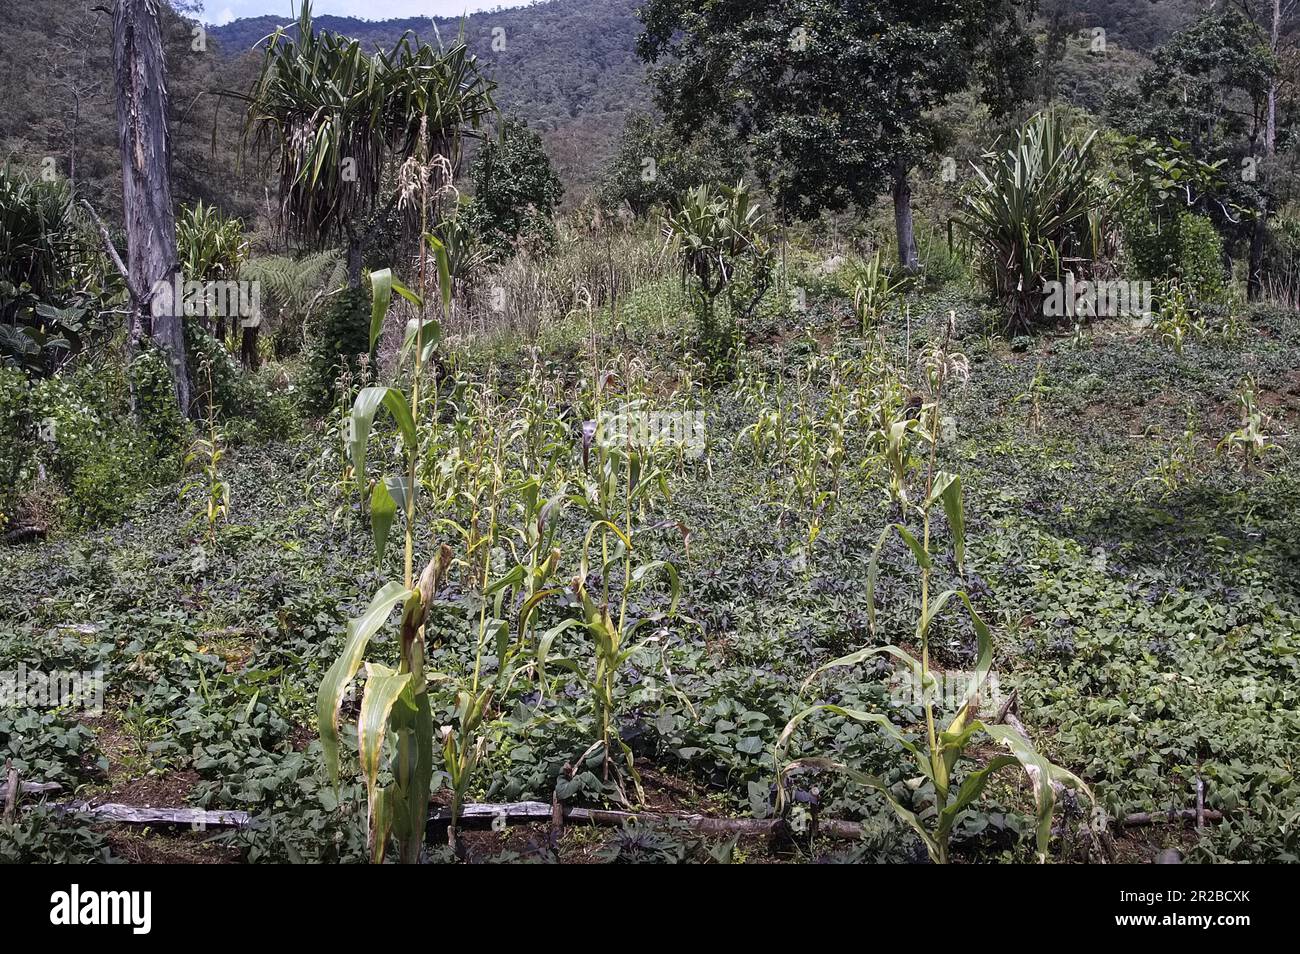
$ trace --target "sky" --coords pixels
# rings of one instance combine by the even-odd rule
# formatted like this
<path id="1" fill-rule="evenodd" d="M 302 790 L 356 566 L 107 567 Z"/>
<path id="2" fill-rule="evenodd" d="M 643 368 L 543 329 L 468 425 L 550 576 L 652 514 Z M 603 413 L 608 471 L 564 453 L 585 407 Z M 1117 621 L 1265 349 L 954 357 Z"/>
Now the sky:
<path id="1" fill-rule="evenodd" d="M 329 14 L 353 16 L 376 20 L 400 17 L 425 16 L 450 17 L 486 9 L 527 5 L 527 0 L 398 0 L 313 0 L 313 11 L 317 14 Z M 238 18 L 269 14 L 282 17 L 287 22 L 295 14 L 298 4 L 295 0 L 206 0 L 201 18 L 206 22 L 221 25 Z"/>

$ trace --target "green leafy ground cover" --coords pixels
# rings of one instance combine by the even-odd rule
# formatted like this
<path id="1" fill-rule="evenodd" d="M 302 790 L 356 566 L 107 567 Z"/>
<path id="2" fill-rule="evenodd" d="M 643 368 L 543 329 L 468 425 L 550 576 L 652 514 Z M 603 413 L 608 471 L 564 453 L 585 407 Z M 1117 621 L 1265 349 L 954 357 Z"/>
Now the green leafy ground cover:
<path id="1" fill-rule="evenodd" d="M 667 462 L 669 492 L 643 514 L 654 557 L 673 561 L 681 574 L 681 604 L 619 675 L 618 732 L 633 751 L 652 809 L 764 818 L 774 810 L 774 742 L 791 715 L 815 700 L 882 714 L 920 734 L 921 708 L 897 700 L 888 663 L 838 670 L 801 694 L 804 679 L 823 662 L 866 645 L 909 641 L 919 606 L 918 586 L 903 542 L 888 543 L 876 595 L 880 618 L 872 635 L 864 599 L 866 564 L 886 522 L 897 519 L 887 467 L 853 426 L 835 458 L 833 383 L 878 360 L 915 378 L 917 360 L 953 311 L 971 374 L 948 398 L 938 460 L 966 486 L 967 589 L 994 634 L 996 673 L 1040 749 L 1088 782 L 1109 816 L 1194 806 L 1197 778 L 1225 821 L 1198 834 L 1179 823 L 1115 835 L 1121 855 L 1144 861 L 1157 846 L 1177 845 L 1199 860 L 1296 860 L 1299 600 L 1293 430 L 1300 407 L 1300 319 L 1257 308 L 1235 332 L 1169 350 L 1151 331 L 1116 325 L 1010 343 L 988 332 L 985 314 L 954 293 L 912 299 L 907 317 L 890 317 L 883 359 L 857 331 L 848 300 L 830 287 L 804 313 L 758 318 L 740 370 L 711 385 L 686 356 L 685 327 L 656 316 L 652 288 L 629 299 L 617 321 L 597 320 L 606 362 L 664 406 L 699 406 L 706 413 L 707 453 Z M 60 782 L 80 798 L 249 810 L 258 823 L 246 833 L 125 833 L 37 808 L 0 831 L 0 859 L 365 860 L 365 796 L 345 718 L 345 780 L 337 793 L 325 778 L 315 726 L 315 689 L 343 643 L 344 627 L 385 579 L 401 578 L 395 547 L 376 568 L 367 524 L 339 483 L 339 423 L 328 420 L 291 442 L 234 446 L 224 464 L 231 519 L 210 536 L 194 520 L 199 496 L 164 490 L 145 498 L 120 526 L 0 550 L 0 667 L 105 672 L 106 712 L 0 709 L 0 758 L 11 758 L 26 778 Z M 708 841 L 677 827 L 569 831 L 553 845 L 541 828 L 472 835 L 467 845 L 474 860 L 692 861 L 777 859 L 920 860 L 926 852 L 877 795 L 830 775 L 799 778 L 795 801 L 829 817 L 864 820 L 863 840 Z M 498 702 L 471 798 L 614 804 L 617 788 L 584 753 L 598 734 L 586 691 L 573 675 L 552 667 L 541 682 L 523 678 Z M 465 349 L 453 369 L 466 382 L 492 380 L 504 406 L 544 381 L 569 473 L 580 472 L 582 393 L 592 369 L 586 320 L 545 333 L 538 355 L 506 341 Z M 826 714 L 804 724 L 792 752 L 832 756 L 892 782 L 895 795 L 923 813 L 926 799 L 899 747 L 873 728 Z M 1029 788 L 1009 775 L 960 820 L 953 841 L 957 861 L 1033 858 Z M 455 677 L 473 666 L 474 643 L 463 621 L 471 589 L 453 574 L 433 616 L 429 669 Z M 1272 449 L 1250 466 L 1220 442 L 1241 425 L 1238 397 L 1244 377 L 1254 376 Z M 965 616 L 945 614 L 930 635 L 939 671 L 972 667 L 976 638 Z M 752 424 L 783 407 L 794 452 L 757 449 Z M 565 577 L 575 574 L 586 521 L 571 506 L 559 520 Z M 799 421 L 815 449 L 819 494 L 838 486 L 836 497 L 804 496 L 799 470 Z M 632 599 L 634 618 L 665 612 L 669 594 L 652 586 Z M 1085 823 L 1085 809 L 1064 800 L 1056 824 L 1067 831 Z M 435 724 L 450 723 L 454 698 L 434 685 Z M 428 555 L 447 535 L 423 527 L 418 550 Z M 441 422 L 451 429 L 462 405 L 447 401 Z M 957 580 L 956 565 L 938 565 L 939 585 Z M 576 657 L 583 645 L 571 633 L 559 645 Z M 378 652 L 396 656 L 391 635 Z M 431 860 L 451 857 L 434 842 Z"/>

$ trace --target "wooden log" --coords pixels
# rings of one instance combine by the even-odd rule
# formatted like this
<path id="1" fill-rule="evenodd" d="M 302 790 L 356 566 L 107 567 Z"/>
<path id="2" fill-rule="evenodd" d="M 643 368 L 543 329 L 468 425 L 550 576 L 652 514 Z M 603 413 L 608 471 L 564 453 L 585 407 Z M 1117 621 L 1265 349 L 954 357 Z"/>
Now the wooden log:
<path id="1" fill-rule="evenodd" d="M 65 803 L 58 806 L 62 811 L 86 815 L 98 821 L 133 825 L 163 827 L 188 827 L 198 831 L 213 828 L 228 828 L 243 829 L 251 826 L 251 817 L 247 812 L 222 810 L 211 811 L 191 808 L 145 807 L 135 807 L 117 803 L 94 805 L 87 803 Z"/>
<path id="2" fill-rule="evenodd" d="M 559 806 L 565 823 L 620 827 L 630 822 L 653 824 L 678 823 L 703 833 L 727 835 L 769 836 L 785 827 L 782 819 L 743 819 L 717 818 L 696 814 L 638 812 Z M 554 806 L 539 802 L 517 802 L 498 804 L 470 804 L 463 807 L 459 826 L 468 829 L 541 822 L 554 822 Z M 835 819 L 817 819 L 816 826 L 818 832 L 834 839 L 856 840 L 862 836 L 859 823 Z M 436 826 L 448 825 L 451 819 L 449 808 L 440 808 L 431 813 L 430 822 Z"/>
<path id="3" fill-rule="evenodd" d="M 33 795 L 48 794 L 58 792 L 62 790 L 62 785 L 59 783 L 20 782 L 18 789 L 19 794 L 28 795 Z"/>

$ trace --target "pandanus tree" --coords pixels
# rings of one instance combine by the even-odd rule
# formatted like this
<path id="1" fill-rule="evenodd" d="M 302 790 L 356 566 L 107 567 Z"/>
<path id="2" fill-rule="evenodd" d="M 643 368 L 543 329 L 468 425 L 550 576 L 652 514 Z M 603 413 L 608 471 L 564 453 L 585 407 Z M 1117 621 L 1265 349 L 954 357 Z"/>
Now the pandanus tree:
<path id="1" fill-rule="evenodd" d="M 960 221 L 979 247 L 979 270 L 991 293 L 1008 311 L 1007 331 L 1031 331 L 1041 314 L 1046 282 L 1060 280 L 1067 269 L 1089 265 L 1097 256 L 1111 197 L 1102 189 L 1095 172 L 1095 132 L 1075 133 L 1059 112 L 1047 111 L 1030 118 L 1007 142 L 1002 142 L 975 167 L 977 180 L 967 189 Z"/>
<path id="2" fill-rule="evenodd" d="M 744 268 L 749 267 L 753 292 L 760 298 L 767 286 L 771 228 L 765 213 L 743 181 L 734 186 L 717 188 L 704 184 L 687 192 L 676 209 L 664 216 L 663 233 L 666 241 L 679 258 L 681 282 L 695 294 L 701 339 L 707 346 L 713 344 L 717 336 L 715 305 L 717 297 L 730 286 Z"/>
<path id="3" fill-rule="evenodd" d="M 389 50 L 364 51 L 360 42 L 314 27 L 310 3 L 303 2 L 296 25 L 279 29 L 267 38 L 260 75 L 249 93 L 238 96 L 247 106 L 244 146 L 267 159 L 278 179 L 282 221 L 290 233 L 308 245 L 322 247 L 342 241 L 346 248 L 349 283 L 355 288 L 361 285 L 365 252 L 380 235 L 385 221 L 396 215 L 402 192 L 395 172 L 415 154 L 422 135 L 427 135 L 429 155 L 445 157 L 444 176 L 454 177 L 464 138 L 479 136 L 487 120 L 495 114 L 494 83 L 485 77 L 463 41 L 433 48 L 407 33 Z"/>

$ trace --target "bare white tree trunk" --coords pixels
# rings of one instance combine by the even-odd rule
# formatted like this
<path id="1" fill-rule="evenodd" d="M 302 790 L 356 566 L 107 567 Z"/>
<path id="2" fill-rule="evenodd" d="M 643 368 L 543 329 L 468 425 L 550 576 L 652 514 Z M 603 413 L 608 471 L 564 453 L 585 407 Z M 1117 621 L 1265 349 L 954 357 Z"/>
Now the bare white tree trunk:
<path id="1" fill-rule="evenodd" d="M 1279 85 L 1279 77 L 1275 74 L 1270 81 L 1267 102 L 1267 116 L 1264 140 L 1266 155 L 1273 156 L 1276 151 L 1276 119 L 1277 97 Z M 1275 56 L 1279 53 L 1281 21 L 1281 0 L 1273 0 L 1273 12 L 1271 36 L 1271 50 Z"/>
<path id="2" fill-rule="evenodd" d="M 162 45 L 159 0 L 116 0 L 114 7 L 113 56 L 117 114 L 123 170 L 123 197 L 128 246 L 128 282 L 131 299 L 133 339 L 142 329 L 159 345 L 171 369 L 182 414 L 189 412 L 190 394 L 182 326 L 183 302 L 161 295 L 156 303 L 153 291 L 159 283 L 171 284 L 177 269 L 175 220 L 170 181 L 170 147 L 167 117 L 168 94 Z"/>

